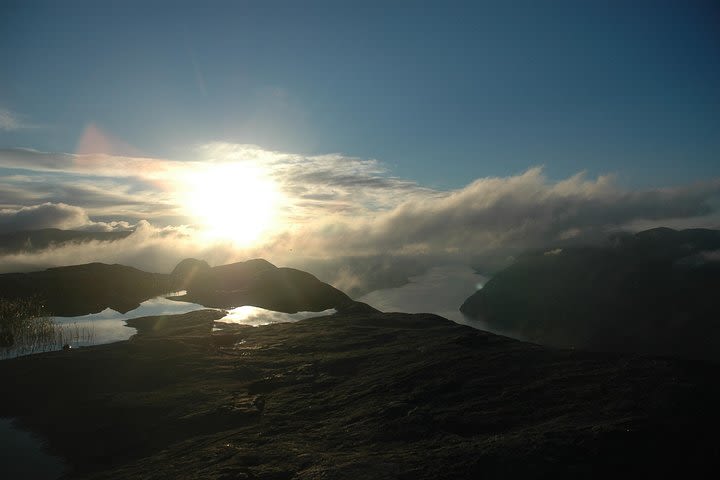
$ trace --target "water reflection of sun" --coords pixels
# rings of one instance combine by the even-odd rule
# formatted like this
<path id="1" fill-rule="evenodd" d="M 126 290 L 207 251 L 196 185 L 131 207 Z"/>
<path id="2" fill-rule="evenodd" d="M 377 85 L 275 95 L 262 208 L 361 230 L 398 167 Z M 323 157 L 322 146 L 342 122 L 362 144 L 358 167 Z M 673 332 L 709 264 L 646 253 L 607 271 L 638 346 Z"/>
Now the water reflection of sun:
<path id="1" fill-rule="evenodd" d="M 197 222 L 207 236 L 212 239 L 224 239 L 231 240 L 238 245 L 248 246 L 257 242 L 263 234 L 271 229 L 276 221 L 281 195 L 274 180 L 259 167 L 244 163 L 210 164 L 188 176 L 185 182 L 186 190 L 183 195 L 183 203 L 189 215 Z"/>

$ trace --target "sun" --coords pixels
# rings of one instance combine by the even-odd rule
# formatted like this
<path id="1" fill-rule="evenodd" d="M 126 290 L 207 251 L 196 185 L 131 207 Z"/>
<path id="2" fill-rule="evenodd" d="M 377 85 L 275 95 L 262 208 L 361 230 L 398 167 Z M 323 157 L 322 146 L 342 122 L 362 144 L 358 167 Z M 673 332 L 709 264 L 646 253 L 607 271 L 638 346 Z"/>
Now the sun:
<path id="1" fill-rule="evenodd" d="M 232 240 L 236 245 L 247 246 L 257 243 L 261 236 L 272 228 L 276 221 L 280 195 L 276 184 L 267 173 L 255 165 L 244 163 L 233 163 L 229 164 L 212 164 L 192 173 L 185 182 L 187 186 L 183 202 L 187 212 L 202 229 L 204 235 L 210 239 Z"/>

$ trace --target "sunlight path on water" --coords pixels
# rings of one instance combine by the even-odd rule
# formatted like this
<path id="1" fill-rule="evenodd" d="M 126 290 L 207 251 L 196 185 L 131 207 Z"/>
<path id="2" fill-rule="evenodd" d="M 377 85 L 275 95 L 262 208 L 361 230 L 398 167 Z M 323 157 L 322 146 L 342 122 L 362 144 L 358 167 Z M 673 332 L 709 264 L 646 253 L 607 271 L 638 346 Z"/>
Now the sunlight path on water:
<path id="1" fill-rule="evenodd" d="M 254 326 L 259 326 L 277 323 L 296 322 L 308 318 L 331 315 L 337 312 L 334 308 L 319 312 L 306 312 L 288 313 L 273 311 L 251 306 L 243 306 L 229 310 L 228 315 L 217 321 L 219 322 L 240 324 Z"/>

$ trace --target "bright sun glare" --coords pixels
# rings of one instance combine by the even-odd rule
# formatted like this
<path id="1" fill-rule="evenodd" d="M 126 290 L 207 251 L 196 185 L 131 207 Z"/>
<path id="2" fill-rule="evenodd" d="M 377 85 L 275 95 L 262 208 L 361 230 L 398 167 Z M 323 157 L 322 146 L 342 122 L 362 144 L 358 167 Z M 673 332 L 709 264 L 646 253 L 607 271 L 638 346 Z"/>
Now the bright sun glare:
<path id="1" fill-rule="evenodd" d="M 184 203 L 189 213 L 202 227 L 205 234 L 211 239 L 228 239 L 239 245 L 247 246 L 257 242 L 261 235 L 271 228 L 276 219 L 280 194 L 274 181 L 261 169 L 253 165 L 242 163 L 211 165 L 199 172 L 195 172 L 188 180 L 188 188 Z"/>

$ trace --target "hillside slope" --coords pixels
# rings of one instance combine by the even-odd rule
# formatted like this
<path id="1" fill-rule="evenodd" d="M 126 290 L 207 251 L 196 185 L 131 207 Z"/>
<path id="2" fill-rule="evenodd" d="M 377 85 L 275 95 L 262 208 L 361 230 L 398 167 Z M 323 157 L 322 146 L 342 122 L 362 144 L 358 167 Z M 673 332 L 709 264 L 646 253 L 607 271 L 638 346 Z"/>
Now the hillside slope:
<path id="1" fill-rule="evenodd" d="M 650 477 L 692 476 L 716 464 L 720 447 L 712 439 L 718 430 L 718 368 L 698 363 L 551 349 L 521 342 L 461 326 L 431 314 L 383 314 L 337 315 L 257 328 L 228 326 L 213 333 L 214 311 L 201 311 L 174 317 L 146 317 L 130 322 L 140 333 L 128 342 L 39 355 L 0 362 L 0 384 L 12 386 L 0 398 L 0 416 L 19 417 L 21 424 L 49 438 L 52 450 L 66 457 L 71 467 L 69 478 L 116 479 L 350 479 L 567 478 L 605 478 L 619 474 Z"/>
<path id="2" fill-rule="evenodd" d="M 492 278 L 484 287 L 466 300 L 459 310 L 467 315 L 484 320 L 491 328 L 511 332 L 535 342 L 557 346 L 676 355 L 697 358 L 720 359 L 720 299 L 720 231 L 698 229 L 679 231 L 661 228 L 612 238 L 606 246 L 561 248 L 528 253 Z"/>

